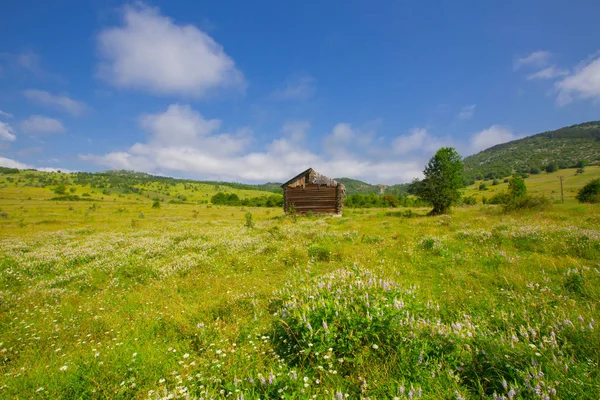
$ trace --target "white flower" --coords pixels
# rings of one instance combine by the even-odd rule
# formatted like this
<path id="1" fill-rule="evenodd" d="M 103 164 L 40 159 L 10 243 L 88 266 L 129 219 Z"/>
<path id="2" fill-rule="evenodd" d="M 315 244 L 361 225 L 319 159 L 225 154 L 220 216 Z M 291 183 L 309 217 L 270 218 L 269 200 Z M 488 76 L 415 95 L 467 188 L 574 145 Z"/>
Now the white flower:
<path id="1" fill-rule="evenodd" d="M 66 371 L 68 367 L 66 366 L 68 365 L 65 365 L 61 367 L 60 368 L 61 371 Z"/>
<path id="2" fill-rule="evenodd" d="M 373 343 L 372 348 L 376 350 L 377 349 L 380 347 L 376 344 L 374 344 Z"/>
<path id="3" fill-rule="evenodd" d="M 190 355 L 187 353 L 186 352 L 183 356 L 183 358 L 188 358 Z"/>
<path id="4" fill-rule="evenodd" d="M 45 388 L 41 387 L 37 389 L 36 392 L 40 392 L 44 390 L 44 389 Z"/>

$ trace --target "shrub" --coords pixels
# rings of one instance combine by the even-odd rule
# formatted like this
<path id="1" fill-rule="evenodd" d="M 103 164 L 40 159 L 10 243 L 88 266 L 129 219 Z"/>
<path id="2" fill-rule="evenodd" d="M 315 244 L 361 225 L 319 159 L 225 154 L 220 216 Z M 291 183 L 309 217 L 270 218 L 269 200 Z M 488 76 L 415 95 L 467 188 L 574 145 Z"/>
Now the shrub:
<path id="1" fill-rule="evenodd" d="M 488 204 L 496 204 L 494 205 L 503 204 L 507 204 L 511 199 L 512 198 L 510 194 L 504 192 L 500 192 L 491 197 L 488 201 Z"/>
<path id="2" fill-rule="evenodd" d="M 57 195 L 62 195 L 66 194 L 66 186 L 64 183 L 60 183 L 53 189 L 54 193 L 59 194 Z"/>
<path id="3" fill-rule="evenodd" d="M 319 279 L 315 282 L 300 289 L 284 289 L 281 293 L 283 298 L 277 314 L 278 318 L 274 325 L 277 348 L 278 352 L 293 364 L 321 364 L 322 355 L 330 356 L 342 373 L 349 372 L 354 368 L 362 353 L 372 351 L 394 351 L 401 340 L 400 332 L 403 326 L 400 322 L 407 311 L 403 299 L 407 294 L 394 283 L 377 278 L 367 271 L 356 268 L 349 270 L 340 270 Z"/>
<path id="4" fill-rule="evenodd" d="M 584 186 L 584 187 L 580 189 L 576 197 L 579 202 L 586 203 L 600 203 L 600 178 L 591 181 Z"/>
<path id="5" fill-rule="evenodd" d="M 160 208 L 160 201 L 158 200 L 154 200 L 154 202 L 152 204 L 152 208 L 156 208 L 156 209 Z"/>
<path id="6" fill-rule="evenodd" d="M 500 182 L 496 179 L 494 179 L 492 185 L 494 186 L 499 185 Z"/>
<path id="7" fill-rule="evenodd" d="M 522 197 L 522 196 L 526 195 L 527 189 L 524 181 L 522 177 L 518 175 L 515 175 L 511 181 L 509 183 L 509 191 L 512 198 Z"/>
<path id="8" fill-rule="evenodd" d="M 536 167 L 532 167 L 534 168 L 531 168 L 529 172 L 531 173 L 529 174 L 532 174 L 536 175 L 541 173 L 540 169 Z"/>
<path id="9" fill-rule="evenodd" d="M 550 162 L 545 168 L 546 172 L 548 173 L 552 173 L 559 170 L 559 166 L 557 162 Z"/>
<path id="10" fill-rule="evenodd" d="M 481 191 L 488 190 L 488 188 L 486 184 L 485 183 L 481 183 L 479 186 L 479 190 Z"/>
<path id="11" fill-rule="evenodd" d="M 254 225 L 253 221 L 253 217 L 251 213 L 249 212 L 248 211 L 245 215 L 245 226 L 248 228 L 252 228 Z"/>
<path id="12" fill-rule="evenodd" d="M 463 204 L 468 205 L 475 205 L 476 203 L 476 198 L 474 196 L 470 196 L 468 197 L 464 197 L 463 200 Z"/>
<path id="13" fill-rule="evenodd" d="M 526 210 L 542 210 L 548 208 L 551 204 L 551 200 L 543 196 L 524 195 L 519 197 L 513 198 L 507 203 L 505 204 L 504 209 L 505 211 Z"/>

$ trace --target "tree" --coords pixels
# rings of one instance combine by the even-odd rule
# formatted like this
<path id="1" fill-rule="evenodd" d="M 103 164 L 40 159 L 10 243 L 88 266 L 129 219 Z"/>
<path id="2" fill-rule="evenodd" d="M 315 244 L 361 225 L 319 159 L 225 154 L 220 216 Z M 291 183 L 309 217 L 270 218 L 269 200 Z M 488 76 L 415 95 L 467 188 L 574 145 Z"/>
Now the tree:
<path id="1" fill-rule="evenodd" d="M 548 173 L 552 173 L 559 170 L 559 166 L 557 162 L 550 162 L 545 168 L 546 172 Z"/>
<path id="2" fill-rule="evenodd" d="M 596 179 L 591 181 L 582 188 L 578 193 L 576 197 L 578 201 L 584 203 L 584 202 L 591 203 L 600 203 L 600 179 Z"/>
<path id="3" fill-rule="evenodd" d="M 53 190 L 56 194 L 61 195 L 67 194 L 66 193 L 66 185 L 63 183 L 59 183 Z"/>
<path id="4" fill-rule="evenodd" d="M 457 203 L 460 199 L 461 195 L 460 190 L 463 186 L 464 178 L 463 179 L 464 168 L 461 156 L 456 152 L 455 148 L 445 147 L 439 149 L 436 153 L 429 161 L 424 171 L 425 178 L 421 181 L 417 180 L 413 181 L 413 192 L 421 199 L 432 205 L 434 209 L 428 214 L 433 215 L 445 214 L 449 212 L 451 205 Z"/>
<path id="5" fill-rule="evenodd" d="M 517 198 L 526 195 L 527 189 L 523 178 L 519 175 L 515 174 L 512 179 L 508 184 L 510 193 L 512 198 Z"/>

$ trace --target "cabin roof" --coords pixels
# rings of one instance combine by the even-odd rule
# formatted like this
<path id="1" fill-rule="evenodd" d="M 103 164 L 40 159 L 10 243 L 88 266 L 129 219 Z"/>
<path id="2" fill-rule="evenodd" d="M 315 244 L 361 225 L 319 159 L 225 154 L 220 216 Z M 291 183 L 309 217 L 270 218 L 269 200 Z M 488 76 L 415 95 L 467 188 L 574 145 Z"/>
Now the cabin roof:
<path id="1" fill-rule="evenodd" d="M 335 187 L 339 186 L 345 189 L 344 185 L 315 171 L 311 167 L 302 172 L 280 186 L 284 188 L 291 183 L 305 176 L 309 177 L 306 183 L 312 184 L 323 185 L 329 187 Z"/>

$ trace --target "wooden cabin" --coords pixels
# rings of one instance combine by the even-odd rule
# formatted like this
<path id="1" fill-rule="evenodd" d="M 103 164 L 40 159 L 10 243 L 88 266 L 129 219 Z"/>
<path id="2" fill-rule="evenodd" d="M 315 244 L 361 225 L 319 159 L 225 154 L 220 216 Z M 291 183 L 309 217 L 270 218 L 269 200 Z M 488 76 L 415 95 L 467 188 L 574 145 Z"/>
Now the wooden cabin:
<path id="1" fill-rule="evenodd" d="M 342 215 L 345 185 L 318 173 L 311 168 L 309 168 L 282 185 L 284 200 L 284 210 L 287 215 L 292 204 L 296 213 L 302 215 L 312 212 L 314 214 L 329 214 Z"/>

